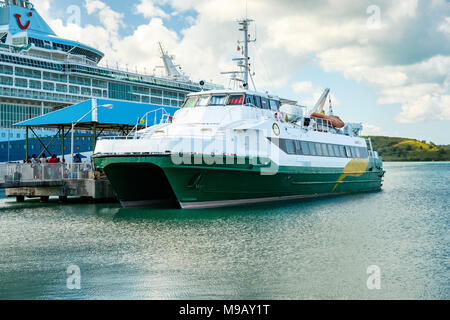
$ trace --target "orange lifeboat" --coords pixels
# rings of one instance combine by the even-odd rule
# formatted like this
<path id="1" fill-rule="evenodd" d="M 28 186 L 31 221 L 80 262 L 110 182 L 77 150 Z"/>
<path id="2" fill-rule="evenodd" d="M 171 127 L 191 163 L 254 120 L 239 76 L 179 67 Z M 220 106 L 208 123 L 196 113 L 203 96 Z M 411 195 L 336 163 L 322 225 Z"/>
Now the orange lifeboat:
<path id="1" fill-rule="evenodd" d="M 338 116 L 328 115 L 324 115 L 320 113 L 313 113 L 312 112 L 311 117 L 320 118 L 324 120 L 329 122 L 334 128 L 340 129 L 344 127 L 345 125 L 345 124 Z"/>

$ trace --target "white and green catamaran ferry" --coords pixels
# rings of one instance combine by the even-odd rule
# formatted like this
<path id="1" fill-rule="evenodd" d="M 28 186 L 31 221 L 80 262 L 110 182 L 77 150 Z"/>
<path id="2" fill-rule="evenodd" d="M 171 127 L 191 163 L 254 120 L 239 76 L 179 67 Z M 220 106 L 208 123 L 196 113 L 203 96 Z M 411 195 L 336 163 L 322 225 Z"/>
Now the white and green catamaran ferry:
<path id="1" fill-rule="evenodd" d="M 239 21 L 244 34 L 243 57 L 236 59 L 241 70 L 232 73 L 233 80 L 240 85 L 228 90 L 212 90 L 192 93 L 187 96 L 182 107 L 173 117 L 164 117 L 160 124 L 136 131 L 126 137 L 104 138 L 97 143 L 94 158 L 97 166 L 105 171 L 123 206 L 145 206 L 168 201 L 182 208 L 203 208 L 261 202 L 297 199 L 381 190 L 384 173 L 380 157 L 372 148 L 370 141 L 359 136 L 362 129 L 361 124 L 345 123 L 330 110 L 327 114 L 323 109 L 329 95 L 328 88 L 314 107 L 309 110 L 294 101 L 249 89 L 249 80 L 253 81 L 249 66 L 248 45 L 249 41 L 248 28 L 250 20 Z"/>

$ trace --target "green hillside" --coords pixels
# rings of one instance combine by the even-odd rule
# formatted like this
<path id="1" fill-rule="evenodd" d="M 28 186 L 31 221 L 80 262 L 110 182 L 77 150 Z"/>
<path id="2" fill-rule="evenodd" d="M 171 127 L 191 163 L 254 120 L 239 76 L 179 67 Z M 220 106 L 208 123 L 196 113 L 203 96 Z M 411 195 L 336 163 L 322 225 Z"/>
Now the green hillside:
<path id="1" fill-rule="evenodd" d="M 370 136 L 374 150 L 378 151 L 384 161 L 450 161 L 450 145 L 444 146 L 437 145 L 432 142 L 420 141 L 413 139 L 392 137 L 376 136 Z"/>

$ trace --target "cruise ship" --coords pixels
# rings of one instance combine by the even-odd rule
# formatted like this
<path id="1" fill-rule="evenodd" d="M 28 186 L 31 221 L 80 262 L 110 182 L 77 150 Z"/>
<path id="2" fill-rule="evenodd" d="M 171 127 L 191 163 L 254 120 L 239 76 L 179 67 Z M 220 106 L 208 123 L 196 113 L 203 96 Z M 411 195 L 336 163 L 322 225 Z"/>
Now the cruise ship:
<path id="1" fill-rule="evenodd" d="M 105 172 L 123 206 L 150 206 L 161 203 L 171 203 L 180 208 L 203 208 L 338 195 L 360 192 L 377 191 L 381 189 L 384 173 L 382 160 L 369 141 L 360 136 L 362 125 L 358 123 L 346 123 L 334 114 L 329 96 L 330 90 L 326 89 L 314 107 L 307 108 L 290 99 L 284 99 L 276 95 L 249 89 L 249 83 L 253 81 L 249 62 L 248 47 L 250 40 L 248 30 L 251 20 L 240 20 L 240 29 L 244 34 L 242 57 L 235 58 L 240 69 L 229 74 L 237 85 L 227 90 L 210 90 L 188 94 L 182 108 L 174 114 L 173 119 L 135 132 L 127 137 L 105 137 L 97 143 L 93 157 L 97 167 Z M 327 113 L 324 107 L 327 101 L 331 104 Z"/>
<path id="2" fill-rule="evenodd" d="M 180 107 L 187 94 L 192 92 L 221 87 L 202 82 L 202 85 L 192 81 L 180 72 L 179 66 L 175 65 L 171 56 L 160 46 L 166 75 L 162 76 L 143 74 L 99 65 L 105 55 L 99 50 L 78 42 L 58 37 L 44 20 L 30 1 L 18 0 L 0 0 L 0 162 L 23 160 L 25 156 L 25 130 L 14 128 L 14 124 L 93 98 L 104 98 L 146 103 L 161 106 Z M 87 135 L 80 134 L 77 144 L 77 151 L 93 151 L 91 138 Z M 42 151 L 38 141 L 30 140 L 31 153 L 38 153 Z M 54 131 L 35 130 L 40 137 L 52 136 Z M 58 154 L 62 154 L 58 143 L 54 143 L 50 151 Z"/>

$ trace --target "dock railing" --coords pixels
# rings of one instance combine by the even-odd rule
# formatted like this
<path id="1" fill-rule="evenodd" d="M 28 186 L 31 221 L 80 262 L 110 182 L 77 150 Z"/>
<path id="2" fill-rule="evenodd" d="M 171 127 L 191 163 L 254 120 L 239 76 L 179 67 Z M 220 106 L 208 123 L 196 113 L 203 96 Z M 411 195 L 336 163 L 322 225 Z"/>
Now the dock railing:
<path id="1" fill-rule="evenodd" d="M 5 184 L 31 183 L 34 182 L 53 182 L 71 180 L 77 180 L 94 179 L 94 169 L 90 163 L 80 163 L 68 164 L 60 163 L 56 164 L 46 163 L 41 164 L 39 163 L 34 164 L 14 163 L 2 163 L 0 166 L 0 185 Z"/>

